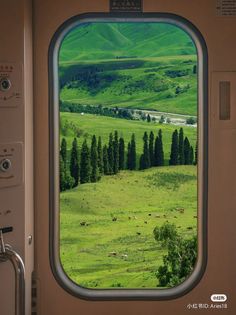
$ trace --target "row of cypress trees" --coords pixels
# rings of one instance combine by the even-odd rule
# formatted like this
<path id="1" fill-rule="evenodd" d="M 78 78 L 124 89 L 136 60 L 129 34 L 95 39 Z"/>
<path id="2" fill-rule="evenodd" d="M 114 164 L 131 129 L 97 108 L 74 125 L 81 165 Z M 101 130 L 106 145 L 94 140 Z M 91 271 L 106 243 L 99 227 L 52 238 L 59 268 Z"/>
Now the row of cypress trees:
<path id="1" fill-rule="evenodd" d="M 197 164 L 197 160 L 198 150 L 197 144 L 196 142 L 195 153 L 194 155 L 194 150 L 192 146 L 190 144 L 188 137 L 184 137 L 184 133 L 183 128 L 180 128 L 179 133 L 177 129 L 173 132 L 172 137 L 171 152 L 170 154 L 169 165 L 188 165 Z"/>
<path id="2" fill-rule="evenodd" d="M 98 141 L 95 135 L 92 136 L 91 146 L 89 147 L 86 139 L 83 140 L 81 150 L 79 150 L 76 137 L 73 141 L 70 156 L 67 149 L 67 143 L 65 138 L 62 139 L 60 153 L 60 190 L 63 191 L 77 186 L 81 183 L 96 182 L 100 180 L 102 175 L 109 175 L 116 174 L 123 169 L 133 170 L 137 170 L 137 164 L 136 143 L 135 134 L 132 134 L 131 139 L 127 146 L 127 156 L 125 156 L 125 145 L 124 138 L 119 136 L 116 130 L 114 134 L 110 132 L 108 144 L 103 145 L 100 135 Z M 164 153 L 162 137 L 162 132 L 161 128 L 155 138 L 154 134 L 152 130 L 149 135 L 146 131 L 143 136 L 143 152 L 140 158 L 139 165 L 139 169 L 142 170 L 155 166 L 164 166 Z M 194 164 L 193 151 L 193 147 L 191 146 L 187 137 L 184 138 L 183 127 L 178 133 L 177 129 L 173 132 L 169 165 L 184 165 Z M 195 155 L 195 161 L 197 161 L 197 146 L 196 144 Z"/>
<path id="3" fill-rule="evenodd" d="M 160 129 L 155 139 L 155 137 L 153 131 L 150 132 L 149 137 L 147 132 L 144 133 L 143 140 L 144 144 L 143 145 L 143 152 L 140 158 L 140 170 L 149 168 L 153 166 L 164 166 L 164 154 L 162 138 L 162 130 Z"/>

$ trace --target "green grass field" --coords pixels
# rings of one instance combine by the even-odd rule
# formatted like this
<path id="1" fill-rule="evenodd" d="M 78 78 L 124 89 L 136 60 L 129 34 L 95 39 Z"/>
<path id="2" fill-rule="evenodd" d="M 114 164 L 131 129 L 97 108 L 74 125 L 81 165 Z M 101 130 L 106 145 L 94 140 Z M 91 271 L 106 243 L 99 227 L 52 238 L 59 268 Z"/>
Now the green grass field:
<path id="1" fill-rule="evenodd" d="M 88 139 L 88 143 L 90 144 L 92 135 L 101 136 L 103 143 L 107 143 L 110 132 L 118 131 L 119 135 L 124 137 L 126 148 L 127 150 L 127 145 L 130 140 L 133 132 L 136 136 L 137 158 L 139 158 L 143 149 L 143 135 L 146 130 L 148 132 L 153 131 L 156 136 L 159 129 L 162 129 L 163 135 L 163 141 L 166 165 L 169 159 L 173 131 L 180 128 L 177 126 L 150 122 L 150 123 L 139 121 L 134 121 L 109 117 L 106 117 L 88 114 L 83 115 L 75 113 L 60 113 L 61 127 L 68 123 L 68 128 L 66 132 L 62 132 L 63 128 L 61 128 L 61 137 L 66 137 L 69 149 L 76 134 L 72 126 L 81 133 L 81 136 L 77 139 L 80 147 L 85 137 Z M 192 146 L 195 147 L 197 137 L 196 128 L 186 126 L 184 128 L 184 133 L 189 139 Z"/>
<path id="2" fill-rule="evenodd" d="M 115 176 L 104 176 L 100 182 L 85 184 L 67 192 L 61 193 L 61 210 L 60 214 L 61 228 L 61 244 L 60 251 L 63 267 L 70 278 L 77 283 L 84 287 L 99 288 L 123 287 L 130 288 L 152 288 L 158 286 L 158 281 L 155 275 L 156 270 L 162 263 L 162 258 L 165 253 L 159 246 L 153 236 L 153 229 L 167 221 L 176 224 L 180 234 L 186 237 L 191 236 L 196 233 L 197 194 L 196 179 L 196 166 L 179 166 L 173 167 L 154 168 L 144 171 L 123 171 Z M 180 213 L 180 209 L 184 209 L 184 213 Z M 118 221 L 112 221 L 115 216 Z M 82 222 L 86 224 L 82 226 Z"/>

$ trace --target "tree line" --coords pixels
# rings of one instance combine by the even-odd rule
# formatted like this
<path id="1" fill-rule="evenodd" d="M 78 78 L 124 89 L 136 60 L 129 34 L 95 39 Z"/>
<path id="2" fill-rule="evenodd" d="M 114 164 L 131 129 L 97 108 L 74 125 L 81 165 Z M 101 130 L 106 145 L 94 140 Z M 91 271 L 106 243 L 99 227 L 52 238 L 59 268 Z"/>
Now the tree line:
<path id="1" fill-rule="evenodd" d="M 156 166 L 164 166 L 164 153 L 162 135 L 162 130 L 160 128 L 156 138 L 152 130 L 149 134 L 146 131 L 143 136 L 143 151 L 139 160 L 139 165 L 137 165 L 136 140 L 134 132 L 130 140 L 127 145 L 127 150 L 126 152 L 124 138 L 118 135 L 117 131 L 109 134 L 108 143 L 103 145 L 101 137 L 92 136 L 91 145 L 88 145 L 87 139 L 84 139 L 80 150 L 78 146 L 77 138 L 73 139 L 70 155 L 68 153 L 67 142 L 65 138 L 62 139 L 60 149 L 60 191 L 64 191 L 85 183 L 96 182 L 100 180 L 103 175 L 111 175 L 116 174 L 121 170 L 127 169 L 132 170 L 140 169 L 141 170 Z M 193 147 L 191 146 L 187 137 L 184 138 L 183 127 L 178 133 L 177 129 L 173 132 L 170 158 L 169 165 L 187 165 L 194 164 L 193 151 Z M 195 151 L 195 161 L 197 161 L 197 145 Z"/>

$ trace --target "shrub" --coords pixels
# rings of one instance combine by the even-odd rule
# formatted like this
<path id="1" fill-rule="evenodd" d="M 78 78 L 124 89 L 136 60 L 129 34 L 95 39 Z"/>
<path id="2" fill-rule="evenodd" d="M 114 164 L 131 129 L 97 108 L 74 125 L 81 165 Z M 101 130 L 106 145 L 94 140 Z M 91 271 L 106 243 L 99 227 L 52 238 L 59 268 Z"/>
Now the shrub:
<path id="1" fill-rule="evenodd" d="M 163 265 L 159 266 L 157 271 L 156 276 L 159 281 L 159 286 L 164 287 L 172 287 L 178 285 L 184 281 L 192 272 L 197 259 L 197 237 L 195 236 L 189 239 L 185 239 L 181 236 L 178 233 L 175 225 L 166 222 L 163 226 L 155 228 L 153 232 L 155 237 L 156 241 L 161 242 L 162 247 L 167 247 L 167 254 L 163 258 Z"/>
<path id="2" fill-rule="evenodd" d="M 190 117 L 186 119 L 186 124 L 193 125 L 197 122 L 197 118 L 191 117 Z"/>
<path id="3" fill-rule="evenodd" d="M 177 236 L 177 230 L 175 225 L 167 222 L 160 227 L 157 226 L 153 231 L 154 237 L 156 241 L 159 241 L 163 243 L 163 246 L 165 246 L 169 241 L 174 240 Z"/>

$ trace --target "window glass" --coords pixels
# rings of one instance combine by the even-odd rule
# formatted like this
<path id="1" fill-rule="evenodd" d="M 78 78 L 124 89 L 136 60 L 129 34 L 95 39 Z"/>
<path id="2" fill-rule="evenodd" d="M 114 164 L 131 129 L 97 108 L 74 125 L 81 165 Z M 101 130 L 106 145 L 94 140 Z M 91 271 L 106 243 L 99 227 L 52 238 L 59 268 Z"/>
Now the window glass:
<path id="1" fill-rule="evenodd" d="M 174 25 L 162 22 L 91 22 L 80 24 L 67 34 L 62 43 L 59 53 L 60 121 L 60 256 L 63 268 L 70 279 L 82 287 L 99 289 L 130 288 L 136 289 L 149 288 L 172 288 L 185 281 L 193 271 L 197 258 L 198 207 L 197 184 L 198 145 L 197 141 L 198 127 L 198 59 L 195 44 L 189 35 L 182 29 Z"/>

